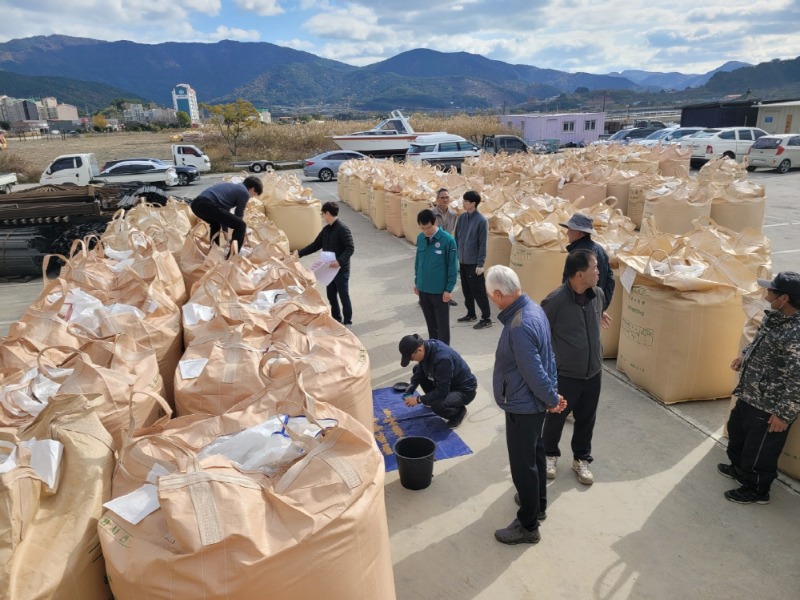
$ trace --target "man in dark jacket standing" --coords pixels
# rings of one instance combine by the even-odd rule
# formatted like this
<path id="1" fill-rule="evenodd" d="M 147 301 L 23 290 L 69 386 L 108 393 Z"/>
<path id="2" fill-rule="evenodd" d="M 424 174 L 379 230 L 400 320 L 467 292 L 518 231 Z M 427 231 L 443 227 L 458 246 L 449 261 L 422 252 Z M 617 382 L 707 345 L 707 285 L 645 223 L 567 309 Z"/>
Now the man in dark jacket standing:
<path id="1" fill-rule="evenodd" d="M 777 475 L 777 463 L 793 423 L 800 414 L 800 306 L 800 273 L 785 271 L 777 274 L 772 281 L 759 279 L 758 284 L 767 289 L 766 300 L 769 304 L 765 317 L 753 340 L 731 364 L 731 368 L 740 373 L 740 380 L 732 394 L 738 398 L 727 423 L 729 441 L 727 451 L 730 464 L 719 464 L 717 468 L 721 474 L 737 481 L 742 487 L 724 492 L 725 499 L 740 504 L 767 504 L 770 500 L 769 490 Z"/>
<path id="2" fill-rule="evenodd" d="M 257 177 L 249 176 L 241 183 L 233 183 L 225 182 L 216 184 L 205 190 L 191 202 L 190 207 L 193 213 L 202 220 L 209 224 L 210 240 L 220 245 L 219 233 L 222 228 L 232 230 L 232 241 L 236 241 L 238 252 L 243 248 L 246 234 L 246 223 L 243 218 L 246 206 L 250 198 L 258 196 L 263 192 L 263 185 Z"/>
<path id="3" fill-rule="evenodd" d="M 436 219 L 436 224 L 450 235 L 454 237 L 456 223 L 458 215 L 450 206 L 450 196 L 447 188 L 440 188 L 437 192 L 434 205 L 431 209 Z M 449 302 L 449 306 L 458 306 L 457 302 L 451 298 Z"/>
<path id="4" fill-rule="evenodd" d="M 559 443 L 567 415 L 572 412 L 575 418 L 572 440 L 573 468 L 581 484 L 590 485 L 595 481 L 588 465 L 592 462 L 591 445 L 601 387 L 602 365 L 602 345 L 600 331 L 602 325 L 608 326 L 609 317 L 603 311 L 603 290 L 597 286 L 599 274 L 597 257 L 592 251 L 579 249 L 568 253 L 565 266 L 568 281 L 548 295 L 541 303 L 550 325 L 558 373 L 558 391 L 566 400 L 566 408 L 562 413 L 546 415 L 543 433 L 547 463 L 547 479 L 555 478 L 557 461 L 560 454 Z"/>
<path id="5" fill-rule="evenodd" d="M 460 355 L 446 344 L 438 340 L 423 340 L 418 334 L 404 336 L 399 343 L 399 350 L 402 357 L 400 366 L 405 367 L 413 360 L 419 363 L 414 366 L 412 377 L 403 397 L 405 404 L 410 407 L 422 404 L 447 421 L 448 427 L 455 429 L 460 425 L 467 413 L 466 407 L 476 396 L 477 380 L 466 363 Z M 418 386 L 423 388 L 424 396 L 412 396 Z"/>
<path id="6" fill-rule="evenodd" d="M 417 219 L 421 232 L 418 236 L 416 246 L 414 293 L 419 296 L 430 339 L 438 339 L 449 345 L 450 340 L 449 303 L 457 279 L 458 265 L 456 243 L 452 236 L 436 224 L 436 218 L 431 210 L 425 209 L 419 212 Z"/>
<path id="7" fill-rule="evenodd" d="M 546 412 L 563 410 L 566 402 L 558 395 L 556 365 L 551 344 L 550 327 L 542 309 L 523 292 L 518 276 L 510 267 L 496 265 L 487 270 L 486 285 L 489 298 L 501 311 L 497 317 L 504 326 L 496 350 L 493 377 L 493 391 L 496 403 L 505 412 L 506 438 L 512 479 L 517 491 L 515 499 L 519 506 L 517 516 L 508 527 L 495 531 L 495 539 L 504 544 L 536 543 L 540 542 L 539 521 L 546 519 L 547 494 L 545 476 L 545 454 L 541 434 Z"/>
<path id="8" fill-rule="evenodd" d="M 576 213 L 565 223 L 561 223 L 561 226 L 567 228 L 567 236 L 570 243 L 566 248 L 568 252 L 580 249 L 590 250 L 596 255 L 599 272 L 599 280 L 597 285 L 603 290 L 604 294 L 603 310 L 608 310 L 615 288 L 614 276 L 609 264 L 608 256 L 603 248 L 598 243 L 591 239 L 591 235 L 596 233 L 593 228 L 593 222 L 591 218 L 581 213 Z M 565 271 L 562 278 L 562 283 L 566 282 L 568 276 Z"/>
<path id="9" fill-rule="evenodd" d="M 298 252 L 299 258 L 321 250 L 334 253 L 336 260 L 329 265 L 333 268 L 339 267 L 339 271 L 332 282 L 326 287 L 327 297 L 330 304 L 333 318 L 337 321 L 347 326 L 352 325 L 352 307 L 349 295 L 350 260 L 354 250 L 354 243 L 352 235 L 348 227 L 338 220 L 339 206 L 337 202 L 326 202 L 322 207 L 322 214 L 326 224 L 313 242 Z M 341 313 L 338 300 L 341 299 Z"/>
<path id="10" fill-rule="evenodd" d="M 484 267 L 488 237 L 488 224 L 486 218 L 477 210 L 481 200 L 481 196 L 477 191 L 469 190 L 463 196 L 465 212 L 458 216 L 455 227 L 455 237 L 457 246 L 461 284 L 465 299 L 466 315 L 456 320 L 460 322 L 470 322 L 478 320 L 475 310 L 476 301 L 481 311 L 481 320 L 472 327 L 476 329 L 484 329 L 492 325 L 489 303 L 485 288 Z"/>

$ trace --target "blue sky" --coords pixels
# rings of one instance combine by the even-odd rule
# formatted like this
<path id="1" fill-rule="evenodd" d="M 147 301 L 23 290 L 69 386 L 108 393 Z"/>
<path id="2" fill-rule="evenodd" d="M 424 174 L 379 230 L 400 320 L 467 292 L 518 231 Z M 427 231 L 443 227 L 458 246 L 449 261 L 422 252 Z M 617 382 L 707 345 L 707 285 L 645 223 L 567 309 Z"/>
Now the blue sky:
<path id="1" fill-rule="evenodd" d="M 649 0 L 390 0 L 353 1 L 309 0 L 0 0 L 0 42 L 38 35 L 58 34 L 107 40 L 129 40 L 141 43 L 184 42 L 212 43 L 224 39 L 246 42 L 270 42 L 358 66 L 374 63 L 414 48 L 428 48 L 444 52 L 466 51 L 502 61 L 575 72 L 604 73 L 628 69 L 705 73 L 732 59 L 752 63 L 800 56 L 800 0 L 670 0 L 662 3 Z"/>

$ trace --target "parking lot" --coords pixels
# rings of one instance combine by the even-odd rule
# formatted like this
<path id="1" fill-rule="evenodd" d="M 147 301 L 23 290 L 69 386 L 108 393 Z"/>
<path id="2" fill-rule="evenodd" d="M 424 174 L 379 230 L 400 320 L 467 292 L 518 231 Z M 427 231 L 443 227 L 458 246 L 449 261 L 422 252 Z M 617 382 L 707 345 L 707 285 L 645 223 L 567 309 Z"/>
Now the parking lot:
<path id="1" fill-rule="evenodd" d="M 465 358 L 479 379 L 479 393 L 458 433 L 473 454 L 435 463 L 432 487 L 415 493 L 401 487 L 396 472 L 387 474 L 385 490 L 398 600 L 467 600 L 580 599 L 593 598 L 678 599 L 793 598 L 799 594 L 800 482 L 782 476 L 773 488 L 772 504 L 741 506 L 725 501 L 722 494 L 732 483 L 716 473 L 715 465 L 725 459 L 722 431 L 729 400 L 684 403 L 667 407 L 630 384 L 615 368 L 614 360 L 606 361 L 593 453 L 596 482 L 591 488 L 580 485 L 566 463 L 559 466 L 559 476 L 549 484 L 548 520 L 542 525 L 542 541 L 536 546 L 503 547 L 493 539 L 493 531 L 508 524 L 516 513 L 506 451 L 503 414 L 491 398 L 491 371 L 500 325 L 479 332 L 454 320 L 461 314 L 458 307 L 451 312 L 452 344 Z M 351 227 L 356 243 L 351 279 L 355 332 L 370 354 L 374 389 L 409 379 L 409 372 L 399 366 L 398 340 L 405 334 L 426 331 L 413 291 L 413 248 L 408 242 L 376 229 L 364 215 L 343 206 L 340 218 Z M 767 187 L 767 213 L 764 232 L 772 240 L 773 270 L 800 270 L 800 212 L 798 208 L 799 171 L 783 175 L 765 171 L 751 174 L 751 179 Z M 0 284 L 0 333 L 17 318 L 40 290 L 41 282 Z M 336 200 L 336 182 L 303 181 L 321 202 Z M 220 177 L 209 176 L 181 192 L 193 197 Z M 567 425 L 564 441 L 571 435 Z"/>

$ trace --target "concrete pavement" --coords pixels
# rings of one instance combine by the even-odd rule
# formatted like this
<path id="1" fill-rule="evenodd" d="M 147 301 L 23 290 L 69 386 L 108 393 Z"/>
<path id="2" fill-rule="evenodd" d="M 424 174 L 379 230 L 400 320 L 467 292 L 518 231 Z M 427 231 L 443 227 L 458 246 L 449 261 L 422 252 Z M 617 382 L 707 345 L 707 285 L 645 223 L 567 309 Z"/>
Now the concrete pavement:
<path id="1" fill-rule="evenodd" d="M 727 410 L 727 400 L 664 406 L 633 386 L 607 360 L 593 448 L 595 485 L 582 486 L 571 471 L 568 422 L 562 442 L 563 457 L 556 479 L 549 484 L 548 518 L 543 524 L 540 544 L 505 547 L 494 540 L 493 531 L 508 524 L 516 513 L 505 445 L 503 416 L 490 396 L 493 356 L 500 329 L 493 310 L 494 327 L 479 332 L 454 320 L 463 314 L 463 297 L 457 288 L 455 297 L 462 305 L 451 310 L 452 344 L 465 358 L 479 379 L 480 390 L 458 432 L 474 454 L 436 462 L 432 486 L 416 493 L 401 487 L 396 472 L 386 474 L 386 497 L 398 600 L 595 599 L 686 599 L 791 598 L 800 595 L 800 483 L 783 476 L 773 487 L 771 505 L 739 506 L 726 501 L 721 494 L 735 485 L 716 472 L 716 463 L 726 461 L 721 430 Z M 351 290 L 354 306 L 354 331 L 370 353 L 374 388 L 409 379 L 409 370 L 399 367 L 398 340 L 407 333 L 425 334 L 424 320 L 412 291 L 413 247 L 408 243 L 374 227 L 369 220 L 343 204 L 340 218 L 352 228 L 357 248 L 352 261 Z M 0 333 L 6 333 L 3 323 L 15 320 L 39 291 L 42 282 L 0 285 Z M 305 182 L 322 202 L 336 198 L 336 183 Z M 205 186 L 192 186 L 193 196 Z"/>

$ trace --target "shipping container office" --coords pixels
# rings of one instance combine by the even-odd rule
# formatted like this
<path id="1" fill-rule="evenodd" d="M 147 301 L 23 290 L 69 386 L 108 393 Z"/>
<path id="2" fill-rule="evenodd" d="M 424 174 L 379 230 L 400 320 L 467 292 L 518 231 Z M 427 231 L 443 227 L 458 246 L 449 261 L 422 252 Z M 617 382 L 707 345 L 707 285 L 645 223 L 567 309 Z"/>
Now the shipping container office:
<path id="1" fill-rule="evenodd" d="M 772 134 L 783 134 L 796 133 L 800 132 L 800 100 L 796 101 L 768 102 L 762 102 L 758 109 L 758 117 L 757 126 Z"/>
<path id="2" fill-rule="evenodd" d="M 529 144 L 542 140 L 553 139 L 558 139 L 561 145 L 572 143 L 577 145 L 594 143 L 604 131 L 605 121 L 605 113 L 600 112 L 584 113 L 525 114 L 499 116 L 499 120 L 502 125 L 513 128 Z"/>
<path id="3" fill-rule="evenodd" d="M 744 100 L 746 101 L 717 102 L 689 105 L 682 108 L 680 124 L 683 127 L 697 126 L 706 128 L 737 127 L 745 126 L 756 127 L 758 119 L 758 108 L 755 104 L 757 100 Z"/>

